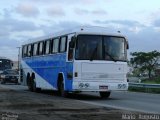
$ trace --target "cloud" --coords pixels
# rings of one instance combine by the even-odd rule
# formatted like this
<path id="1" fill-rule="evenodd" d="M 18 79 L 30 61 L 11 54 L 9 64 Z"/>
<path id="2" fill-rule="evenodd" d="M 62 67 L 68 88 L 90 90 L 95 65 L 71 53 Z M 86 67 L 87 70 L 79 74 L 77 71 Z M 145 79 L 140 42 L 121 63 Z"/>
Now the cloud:
<path id="1" fill-rule="evenodd" d="M 40 28 L 42 28 L 42 29 L 46 35 L 50 34 L 54 34 L 55 32 L 59 32 L 65 30 L 71 29 L 77 27 L 77 26 L 81 26 L 81 23 L 73 21 L 61 21 L 53 24 L 52 22 L 52 25 L 47 25 L 49 26 L 45 25 L 41 25 Z"/>
<path id="2" fill-rule="evenodd" d="M 0 34 L 2 36 L 9 36 L 9 35 L 14 33 L 15 32 L 29 31 L 33 31 L 39 28 L 36 26 L 35 25 L 33 22 L 27 21 L 18 20 L 11 18 L 7 19 L 7 18 L 4 19 L 0 20 L 0 27 L 1 25 Z"/>
<path id="3" fill-rule="evenodd" d="M 10 39 L 6 37 L 3 37 L 3 42 L 1 38 L 0 40 L 1 40 L 0 48 L 4 46 L 8 46 L 12 48 L 14 48 L 18 46 L 20 46 L 20 42 L 14 39 Z"/>
<path id="4" fill-rule="evenodd" d="M 89 11 L 85 9 L 82 9 L 76 8 L 74 12 L 78 15 L 84 15 L 89 14 Z"/>
<path id="5" fill-rule="evenodd" d="M 32 4 L 28 2 L 26 3 L 22 3 L 18 5 L 15 9 L 15 11 L 23 16 L 28 17 L 35 17 L 39 15 L 39 13 L 40 13 L 38 8 Z"/>
<path id="6" fill-rule="evenodd" d="M 2 12 L 0 22 L 1 29 L 0 30 L 0 54 L 1 56 L 5 56 L 10 58 L 14 60 L 18 59 L 17 58 L 17 54 L 18 54 L 16 47 L 20 46 L 22 41 L 28 37 L 29 38 L 29 35 L 27 34 L 28 36 L 23 36 L 24 32 L 32 32 L 32 34 L 37 30 L 40 28 L 37 26 L 32 22 L 27 20 L 21 20 L 12 18 L 14 17 L 10 14 L 10 10 L 4 9 Z"/>
<path id="7" fill-rule="evenodd" d="M 153 26 L 156 27 L 160 27 L 160 19 L 155 19 L 157 20 L 153 21 Z"/>
<path id="8" fill-rule="evenodd" d="M 65 13 L 62 7 L 58 6 L 53 6 L 49 8 L 48 8 L 47 12 L 49 16 L 65 16 Z"/>
<path id="9" fill-rule="evenodd" d="M 137 21 L 129 20 L 109 20 L 103 21 L 97 20 L 95 21 L 94 22 L 94 23 L 102 26 L 102 25 L 105 26 L 109 26 L 113 27 L 119 31 L 121 28 L 121 30 L 125 30 L 136 33 L 136 34 L 144 29 L 146 26 L 142 24 Z"/>
<path id="10" fill-rule="evenodd" d="M 128 37 L 130 45 L 130 51 L 134 52 L 137 51 L 151 51 L 156 50 L 160 51 L 159 44 L 159 33 L 155 32 L 153 27 L 145 27 L 144 29 L 136 34 L 132 33 L 133 32 L 127 33 L 125 34 L 129 36 Z"/>
<path id="11" fill-rule="evenodd" d="M 109 20 L 103 21 L 97 20 L 93 22 L 96 22 L 94 23 L 101 24 L 117 24 L 127 26 L 131 26 L 129 27 L 134 26 L 138 26 L 143 27 L 145 26 L 136 21 L 126 20 Z"/>
<path id="12" fill-rule="evenodd" d="M 107 15 L 107 12 L 104 10 L 99 9 L 97 10 L 92 11 L 92 14 L 99 15 Z"/>
<path id="13" fill-rule="evenodd" d="M 9 58 L 13 60 L 17 60 L 18 55 L 18 51 L 16 47 L 20 46 L 20 42 L 15 39 L 9 39 L 7 36 L 3 37 L 5 36 L 2 37 L 1 35 L 0 40 L 0 56 L 8 57 Z"/>
<path id="14" fill-rule="evenodd" d="M 16 47 L 6 46 L 1 46 L 0 49 L 0 54 L 2 57 L 6 57 L 11 59 L 12 60 L 18 60 L 18 49 Z"/>
<path id="15" fill-rule="evenodd" d="M 95 16 L 100 15 L 107 15 L 107 12 L 106 11 L 101 9 L 91 10 L 83 9 L 77 8 L 74 10 L 75 14 L 80 15 L 90 15 L 88 14 L 93 15 L 97 15 Z"/>
<path id="16" fill-rule="evenodd" d="M 98 1 L 96 0 L 28 0 L 28 2 L 32 2 L 39 3 L 37 2 L 41 3 L 46 4 L 54 3 L 59 4 L 71 5 L 75 4 L 73 5 L 77 4 L 80 5 L 78 4 L 85 5 L 90 5 L 95 3 L 96 2 Z"/>
<path id="17" fill-rule="evenodd" d="M 0 19 L 0 24 L 1 28 L 0 31 L 0 35 L 5 35 L 3 36 L 8 35 L 9 35 L 9 33 L 19 32 L 26 31 L 33 31 L 39 28 L 32 22 L 27 20 L 20 20 L 12 18 L 10 14 L 10 11 L 6 10 L 2 11 L 4 12 L 3 17 L 4 18 Z"/>

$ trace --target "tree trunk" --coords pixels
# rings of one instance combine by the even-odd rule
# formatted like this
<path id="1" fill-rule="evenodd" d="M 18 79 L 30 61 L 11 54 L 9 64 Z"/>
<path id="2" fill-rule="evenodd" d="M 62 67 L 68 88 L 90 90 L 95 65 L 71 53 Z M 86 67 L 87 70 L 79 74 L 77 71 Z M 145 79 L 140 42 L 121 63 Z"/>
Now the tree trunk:
<path id="1" fill-rule="evenodd" d="M 148 74 L 150 80 L 151 77 L 151 70 L 148 70 Z"/>

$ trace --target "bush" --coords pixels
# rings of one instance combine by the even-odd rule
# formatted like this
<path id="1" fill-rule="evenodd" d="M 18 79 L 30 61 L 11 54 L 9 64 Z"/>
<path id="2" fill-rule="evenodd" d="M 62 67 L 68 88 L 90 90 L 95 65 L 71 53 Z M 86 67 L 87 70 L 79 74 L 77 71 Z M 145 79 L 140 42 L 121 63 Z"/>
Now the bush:
<path id="1" fill-rule="evenodd" d="M 130 91 L 139 92 L 152 93 L 160 93 L 160 88 L 149 88 L 135 87 L 129 87 L 128 90 Z"/>
<path id="2" fill-rule="evenodd" d="M 145 83 L 148 84 L 146 83 L 151 84 L 160 84 L 160 77 L 153 77 L 155 78 L 145 79 L 140 82 Z"/>

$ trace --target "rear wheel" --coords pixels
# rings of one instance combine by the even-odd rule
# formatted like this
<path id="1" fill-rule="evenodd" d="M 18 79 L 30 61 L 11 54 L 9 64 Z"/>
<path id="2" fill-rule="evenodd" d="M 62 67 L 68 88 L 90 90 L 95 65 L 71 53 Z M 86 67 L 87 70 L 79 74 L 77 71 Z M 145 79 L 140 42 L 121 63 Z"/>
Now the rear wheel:
<path id="1" fill-rule="evenodd" d="M 32 80 L 32 92 L 37 92 L 37 93 L 41 92 L 41 88 L 37 88 L 36 85 L 35 78 L 36 77 L 32 78 L 31 82 Z"/>
<path id="2" fill-rule="evenodd" d="M 27 76 L 27 84 L 29 91 L 33 91 L 32 84 L 32 80 L 30 76 Z"/>
<path id="3" fill-rule="evenodd" d="M 36 84 L 33 78 L 32 80 L 32 92 L 36 92 Z"/>
<path id="4" fill-rule="evenodd" d="M 103 92 L 99 92 L 102 99 L 103 98 L 109 98 L 111 92 L 107 91 Z"/>

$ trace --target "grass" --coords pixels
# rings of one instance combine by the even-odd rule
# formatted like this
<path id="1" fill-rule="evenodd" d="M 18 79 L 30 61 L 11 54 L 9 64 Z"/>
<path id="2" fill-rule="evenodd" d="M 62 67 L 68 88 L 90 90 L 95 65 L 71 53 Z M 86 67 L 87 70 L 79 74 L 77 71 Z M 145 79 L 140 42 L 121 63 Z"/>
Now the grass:
<path id="1" fill-rule="evenodd" d="M 141 83 L 152 84 L 160 84 L 160 77 L 154 77 L 156 78 L 145 79 L 141 81 Z"/>
<path id="2" fill-rule="evenodd" d="M 160 93 L 160 88 L 149 88 L 135 87 L 129 87 L 128 90 L 130 91 L 139 92 L 152 93 Z M 160 84 L 160 77 L 155 77 L 153 78 L 148 79 L 150 78 L 147 79 L 143 79 L 141 82 L 141 83 L 150 84 Z"/>
<path id="3" fill-rule="evenodd" d="M 128 91 L 140 92 L 151 93 L 159 93 L 160 95 L 160 88 L 142 88 L 134 87 L 130 87 L 129 86 Z"/>

